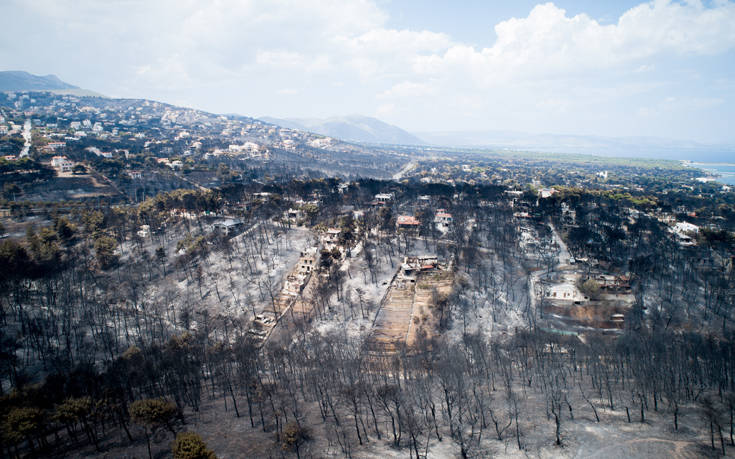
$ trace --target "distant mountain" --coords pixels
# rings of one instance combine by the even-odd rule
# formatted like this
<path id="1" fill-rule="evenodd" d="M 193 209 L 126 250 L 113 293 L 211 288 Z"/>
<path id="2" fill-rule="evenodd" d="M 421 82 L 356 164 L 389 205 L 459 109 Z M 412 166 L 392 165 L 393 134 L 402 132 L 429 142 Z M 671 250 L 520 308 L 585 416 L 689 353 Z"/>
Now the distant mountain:
<path id="1" fill-rule="evenodd" d="M 24 71 L 0 71 L 0 91 L 50 91 L 48 92 L 71 94 L 81 96 L 99 96 L 101 95 L 78 87 L 65 82 L 54 75 L 34 75 Z"/>
<path id="2" fill-rule="evenodd" d="M 54 75 L 45 75 L 47 76 L 34 75 L 24 71 L 0 71 L 0 90 L 5 91 L 37 91 L 50 90 L 73 89 L 79 88 L 64 82 Z"/>
<path id="3" fill-rule="evenodd" d="M 585 135 L 540 134 L 509 131 L 428 132 L 417 134 L 431 144 L 441 146 L 468 147 L 485 147 L 489 148 L 557 153 L 586 154 L 599 156 L 628 157 L 642 157 L 656 159 L 683 160 L 695 160 L 711 162 L 730 161 L 735 157 L 735 146 L 729 145 L 706 144 L 690 141 L 683 141 L 650 137 L 609 137 Z"/>
<path id="4" fill-rule="evenodd" d="M 400 128 L 386 123 L 375 118 L 355 115 L 340 117 L 334 117 L 326 119 L 301 119 L 295 118 L 281 119 L 269 117 L 261 117 L 260 119 L 266 122 L 288 128 L 308 131 L 327 136 L 347 140 L 370 143 L 415 145 L 424 144 L 422 140 Z"/>

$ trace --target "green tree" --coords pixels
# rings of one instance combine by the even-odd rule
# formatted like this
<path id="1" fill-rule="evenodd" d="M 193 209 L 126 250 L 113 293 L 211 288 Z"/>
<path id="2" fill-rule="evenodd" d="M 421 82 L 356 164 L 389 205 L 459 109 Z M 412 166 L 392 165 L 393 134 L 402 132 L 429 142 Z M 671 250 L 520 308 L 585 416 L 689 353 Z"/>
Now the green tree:
<path id="1" fill-rule="evenodd" d="M 37 263 L 52 270 L 56 268 L 61 258 L 61 251 L 58 244 L 59 237 L 55 230 L 51 228 L 43 228 L 37 233 L 33 232 L 29 227 L 26 238 L 34 258 Z"/>
<path id="2" fill-rule="evenodd" d="M 33 265 L 28 252 L 23 246 L 11 240 L 0 241 L 0 286 L 12 279 L 19 279 L 29 274 L 32 269 Z"/>
<path id="3" fill-rule="evenodd" d="M 14 199 L 18 196 L 22 194 L 22 190 L 17 184 L 8 182 L 4 184 L 2 194 L 4 198 L 9 199 Z"/>
<path id="4" fill-rule="evenodd" d="M 96 238 L 94 244 L 95 251 L 99 265 L 103 269 L 107 269 L 117 263 L 118 257 L 115 253 L 117 243 L 115 239 L 105 235 L 103 235 Z"/>
<path id="5" fill-rule="evenodd" d="M 598 299 L 600 295 L 601 288 L 599 283 L 593 279 L 588 279 L 579 286 L 581 291 L 592 299 Z"/>
<path id="6" fill-rule="evenodd" d="M 8 414 L 3 425 L 4 437 L 14 443 L 19 443 L 26 439 L 32 450 L 34 447 L 34 437 L 38 436 L 42 431 L 44 426 L 44 416 L 43 411 L 37 408 L 29 407 L 19 407 L 11 410 Z"/>
<path id="7" fill-rule="evenodd" d="M 152 459 L 150 442 L 150 438 L 160 427 L 165 427 L 175 435 L 172 423 L 178 412 L 176 405 L 163 399 L 142 399 L 132 403 L 129 408 L 129 413 L 133 422 L 143 427 L 146 438 L 149 456 Z"/>
<path id="8" fill-rule="evenodd" d="M 178 434 L 172 446 L 173 458 L 176 459 L 216 459 L 216 455 L 212 451 L 208 449 L 205 443 L 197 433 L 191 432 L 183 432 Z"/>
<path id="9" fill-rule="evenodd" d="M 89 441 L 99 448 L 98 444 L 97 435 L 93 418 L 95 405 L 90 397 L 83 397 L 79 398 L 69 398 L 56 407 L 54 418 L 65 425 L 72 438 L 76 438 L 76 429 L 77 423 L 81 425 Z"/>
<path id="10" fill-rule="evenodd" d="M 167 258 L 166 251 L 164 247 L 158 247 L 155 251 L 155 255 L 162 268 L 163 274 L 165 278 L 166 275 L 166 262 Z"/>
<path id="11" fill-rule="evenodd" d="M 102 228 L 104 221 L 104 215 L 99 211 L 86 211 L 82 216 L 82 221 L 88 234 L 93 234 Z"/>
<path id="12" fill-rule="evenodd" d="M 298 423 L 292 422 L 287 425 L 284 429 L 282 439 L 282 449 L 288 451 L 295 451 L 297 455 L 297 458 L 300 458 L 300 451 L 301 445 L 309 439 L 309 434 L 308 429 L 299 425 Z"/>
<path id="13" fill-rule="evenodd" d="M 66 241 L 72 239 L 76 230 L 75 226 L 65 217 L 60 217 L 55 224 L 55 228 L 58 235 L 62 239 Z"/>

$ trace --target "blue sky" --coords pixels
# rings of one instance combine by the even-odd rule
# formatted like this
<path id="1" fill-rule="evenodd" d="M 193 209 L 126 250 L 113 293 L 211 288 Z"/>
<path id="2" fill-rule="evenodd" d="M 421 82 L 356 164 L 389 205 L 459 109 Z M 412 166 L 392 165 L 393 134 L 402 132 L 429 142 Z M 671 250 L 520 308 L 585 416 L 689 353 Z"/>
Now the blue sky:
<path id="1" fill-rule="evenodd" d="M 412 131 L 506 130 L 536 133 L 585 134 L 608 136 L 645 136 L 735 144 L 735 3 L 728 0 L 698 1 L 655 0 L 651 2 L 530 1 L 306 0 L 157 0 L 5 0 L 0 3 L 0 64 L 4 69 L 25 70 L 38 74 L 55 73 L 65 81 L 112 96 L 150 98 L 222 113 L 238 113 L 251 116 L 312 117 L 358 114 L 374 116 Z"/>

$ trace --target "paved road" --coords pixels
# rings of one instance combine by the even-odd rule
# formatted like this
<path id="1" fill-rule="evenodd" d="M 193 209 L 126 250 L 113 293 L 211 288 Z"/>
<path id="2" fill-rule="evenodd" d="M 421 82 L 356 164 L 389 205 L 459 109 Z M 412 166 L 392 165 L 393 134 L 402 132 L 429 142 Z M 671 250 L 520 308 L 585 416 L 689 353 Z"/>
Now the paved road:
<path id="1" fill-rule="evenodd" d="M 560 268 L 563 264 L 567 264 L 570 256 L 570 254 L 566 245 L 559 235 L 553 224 L 550 224 L 554 241 L 559 245 L 559 252 L 556 265 L 551 270 L 555 271 Z M 531 306 L 531 310 L 536 314 L 536 298 L 537 284 L 539 279 L 544 272 L 544 270 L 533 271 L 529 277 L 529 295 Z"/>
<path id="2" fill-rule="evenodd" d="M 197 188 L 202 191 L 211 191 L 211 189 L 202 185 L 199 184 L 185 177 L 183 173 L 178 173 L 176 174 L 175 174 L 178 178 L 186 182 L 191 184 Z"/>
<path id="3" fill-rule="evenodd" d="M 570 257 L 570 253 L 566 245 L 560 236 L 559 236 L 557 231 L 553 224 L 550 224 L 554 238 L 555 241 L 558 245 L 560 249 L 558 256 L 559 261 L 557 265 L 554 269 L 558 268 L 562 264 L 567 264 Z"/>
<path id="4" fill-rule="evenodd" d="M 31 146 L 31 140 L 32 136 L 31 131 L 31 122 L 28 118 L 24 124 L 23 132 L 22 135 L 25 140 L 24 148 L 22 150 L 19 157 L 27 157 Z"/>
<path id="5" fill-rule="evenodd" d="M 407 164 L 397 173 L 393 175 L 393 179 L 395 180 L 399 180 L 400 179 L 407 173 L 418 165 L 418 161 L 412 161 Z"/>

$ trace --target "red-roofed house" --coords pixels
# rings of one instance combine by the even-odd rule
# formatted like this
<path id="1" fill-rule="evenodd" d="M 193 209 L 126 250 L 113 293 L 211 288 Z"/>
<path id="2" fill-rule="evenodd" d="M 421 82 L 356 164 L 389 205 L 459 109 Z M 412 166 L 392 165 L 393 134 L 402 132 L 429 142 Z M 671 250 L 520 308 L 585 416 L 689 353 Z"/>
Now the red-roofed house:
<path id="1" fill-rule="evenodd" d="M 420 225 L 420 221 L 413 216 L 402 215 L 397 217 L 397 226 L 399 229 L 404 228 L 418 228 Z"/>

